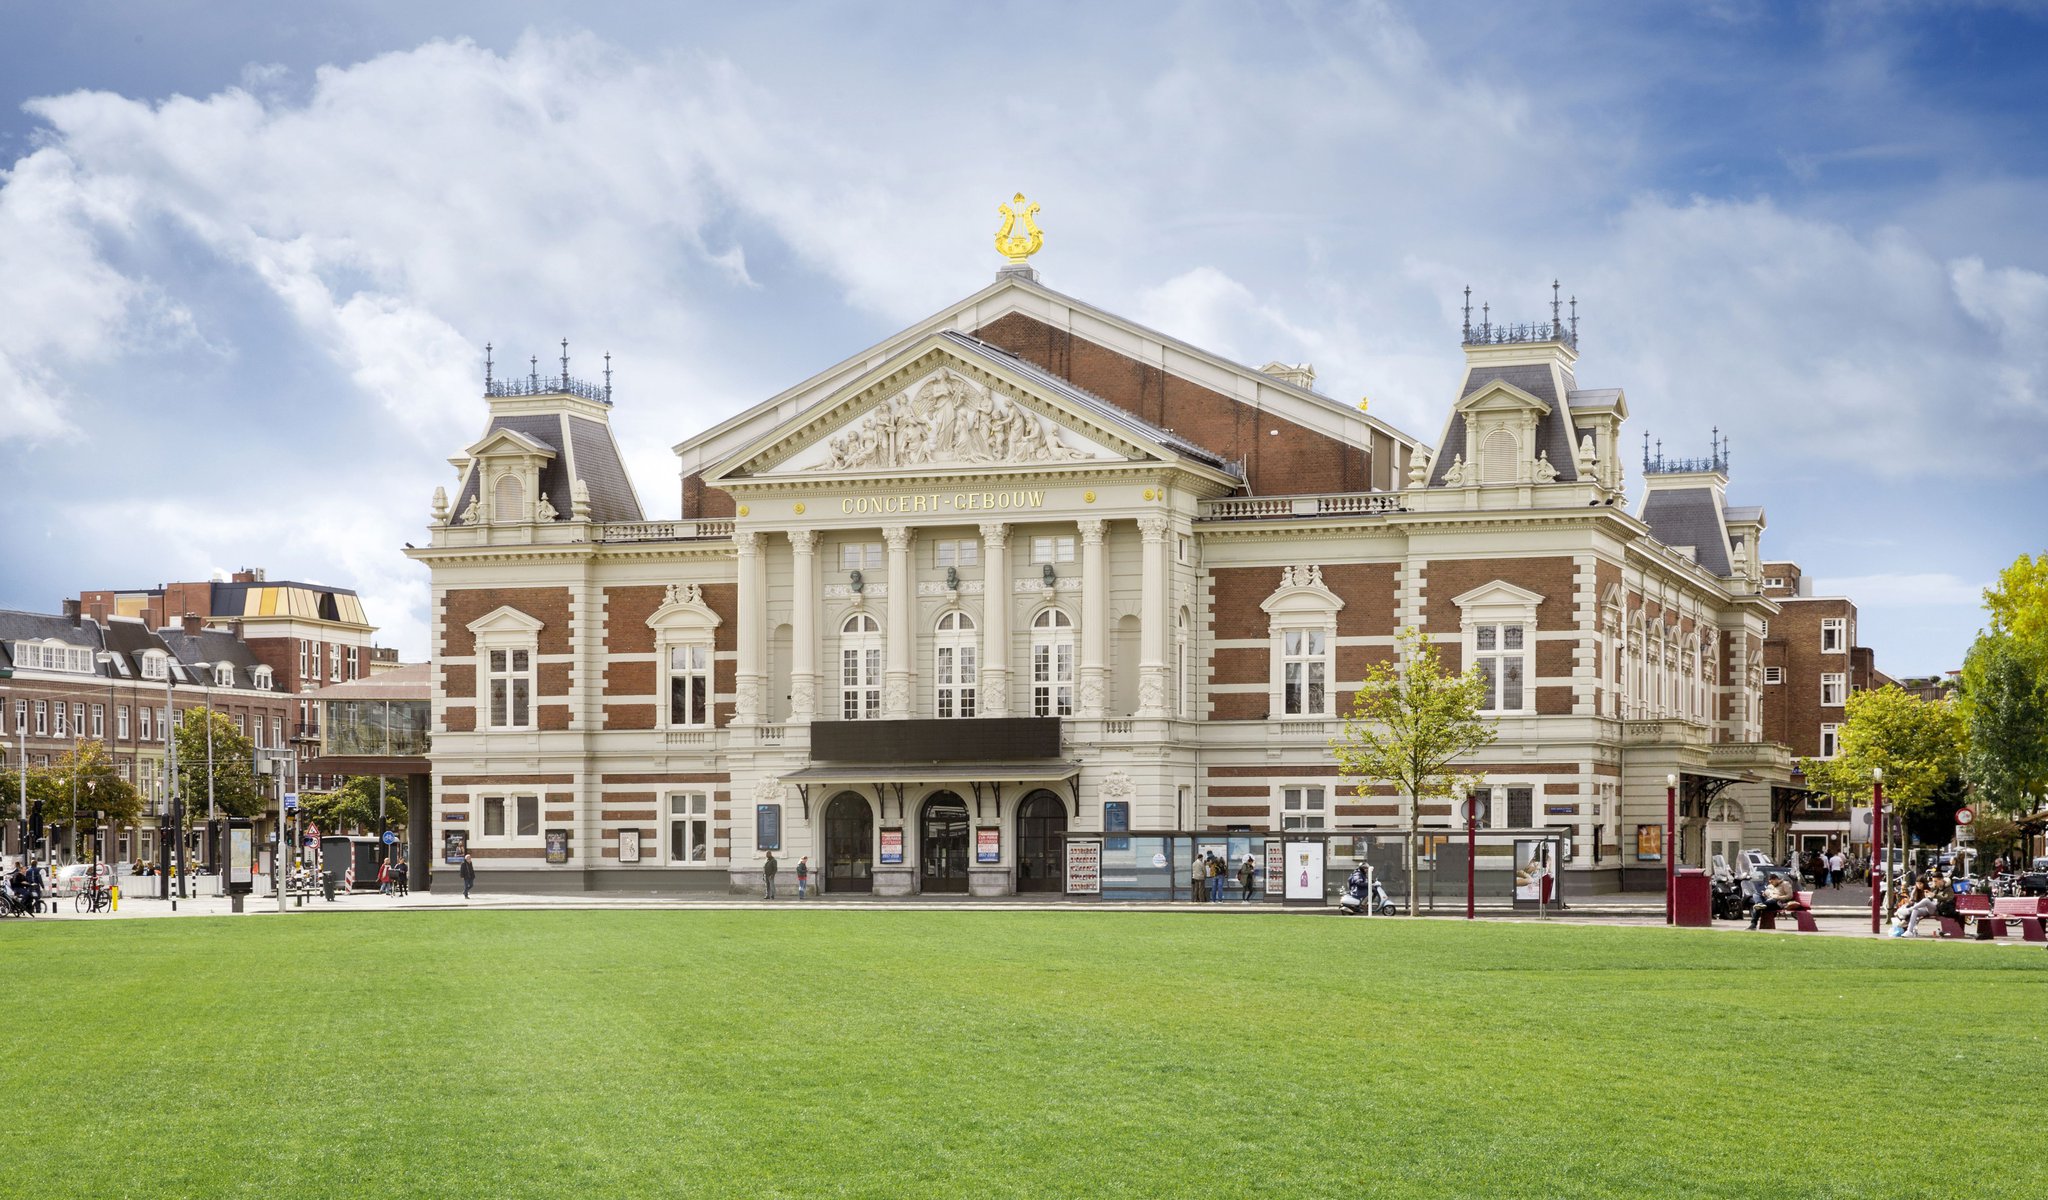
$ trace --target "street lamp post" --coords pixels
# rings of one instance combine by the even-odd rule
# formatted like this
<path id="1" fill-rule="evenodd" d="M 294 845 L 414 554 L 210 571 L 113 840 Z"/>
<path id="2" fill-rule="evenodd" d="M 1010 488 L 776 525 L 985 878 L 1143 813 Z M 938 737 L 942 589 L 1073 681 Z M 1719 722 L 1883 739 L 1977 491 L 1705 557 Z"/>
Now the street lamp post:
<path id="1" fill-rule="evenodd" d="M 166 655 L 164 666 L 166 703 L 165 716 L 165 734 L 169 811 L 172 836 L 175 840 L 175 853 L 172 857 L 172 867 L 175 878 L 175 891 L 166 887 L 166 896 L 172 900 L 172 909 L 176 911 L 176 900 L 184 897 L 186 856 L 184 842 L 182 796 L 177 770 L 176 720 L 171 656 Z"/>
<path id="2" fill-rule="evenodd" d="M 213 711 L 211 707 L 212 673 L 215 663 L 200 661 L 191 665 L 200 674 L 206 713 L 207 759 L 206 763 L 207 781 L 207 818 L 210 828 L 215 816 L 215 795 L 213 729 Z M 219 869 L 214 860 L 214 847 L 209 839 L 206 858 L 207 865 Z"/>
<path id="3" fill-rule="evenodd" d="M 1873 797 L 1872 828 L 1871 913 L 1871 933 L 1880 934 L 1883 903 L 1880 892 L 1878 858 L 1884 838 L 1883 787 L 1883 771 L 1881 767 L 1872 770 Z M 1888 892 L 1888 880 L 1883 886 Z"/>
<path id="4" fill-rule="evenodd" d="M 1679 779 L 1676 774 L 1667 774 L 1667 810 L 1665 858 L 1666 876 L 1666 925 L 1675 924 L 1675 874 L 1677 838 L 1676 829 L 1676 787 Z"/>

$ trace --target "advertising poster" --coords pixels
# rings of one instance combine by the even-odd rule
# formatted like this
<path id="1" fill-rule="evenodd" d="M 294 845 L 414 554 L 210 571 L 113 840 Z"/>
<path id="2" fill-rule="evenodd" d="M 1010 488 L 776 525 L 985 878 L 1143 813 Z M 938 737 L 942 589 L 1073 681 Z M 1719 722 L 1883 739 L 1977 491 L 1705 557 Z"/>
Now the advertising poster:
<path id="1" fill-rule="evenodd" d="M 1638 861 L 1662 861 L 1663 825 L 1639 825 L 1637 831 L 1637 840 L 1636 855 Z"/>
<path id="2" fill-rule="evenodd" d="M 1325 893 L 1324 866 L 1325 845 L 1321 842 L 1285 842 L 1285 898 L 1289 900 L 1323 900 Z"/>
<path id="3" fill-rule="evenodd" d="M 780 835 L 781 831 L 781 806 L 777 804 L 759 804 L 757 809 L 756 851 L 782 850 Z"/>
<path id="4" fill-rule="evenodd" d="M 885 864 L 903 864 L 904 834 L 902 828 L 885 828 L 880 831 L 880 863 Z"/>
<path id="5" fill-rule="evenodd" d="M 230 828 L 229 833 L 229 882 L 236 884 L 247 884 L 252 882 L 253 843 L 250 828 Z"/>
<path id="6" fill-rule="evenodd" d="M 1101 842 L 1071 839 L 1066 845 L 1066 891 L 1070 894 L 1088 894 L 1099 895 L 1101 891 L 1100 866 Z"/>
<path id="7" fill-rule="evenodd" d="M 623 863 L 636 863 L 641 861 L 641 831 L 637 829 L 622 829 L 619 833 L 619 860 Z"/>
<path id="8" fill-rule="evenodd" d="M 1284 894 L 1285 869 L 1285 854 L 1283 844 L 1277 839 L 1268 839 L 1265 844 L 1264 893 L 1270 896 Z"/>
<path id="9" fill-rule="evenodd" d="M 467 854 L 467 831 L 447 830 L 444 834 L 444 847 L 443 851 L 444 863 L 448 865 L 459 865 Z"/>
<path id="10" fill-rule="evenodd" d="M 1125 801 L 1106 801 L 1103 805 L 1103 826 L 1106 834 L 1122 833 L 1129 830 L 1129 803 Z M 1110 836 L 1105 838 L 1105 848 L 1111 852 L 1129 851 L 1129 837 Z"/>
<path id="11" fill-rule="evenodd" d="M 1549 842 L 1541 840 L 1519 840 L 1515 842 L 1514 854 L 1516 898 L 1520 900 L 1539 901 L 1547 898 L 1544 885 L 1552 869 L 1550 861 L 1551 847 Z"/>
<path id="12" fill-rule="evenodd" d="M 545 833 L 546 862 L 551 865 L 565 865 L 569 859 L 569 831 L 565 829 L 549 829 Z"/>
<path id="13" fill-rule="evenodd" d="M 981 864 L 992 864 L 1000 862 L 1001 838 L 1001 827 L 978 827 L 976 833 L 977 862 Z"/>

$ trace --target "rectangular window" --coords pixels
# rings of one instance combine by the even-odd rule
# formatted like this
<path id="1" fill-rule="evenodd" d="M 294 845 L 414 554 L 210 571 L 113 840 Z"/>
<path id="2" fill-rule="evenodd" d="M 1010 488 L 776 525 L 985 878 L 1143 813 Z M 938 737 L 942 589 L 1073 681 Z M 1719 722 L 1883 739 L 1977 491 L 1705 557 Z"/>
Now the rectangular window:
<path id="1" fill-rule="evenodd" d="M 142 705 L 139 709 L 140 719 L 140 741 L 153 741 L 153 708 Z"/>
<path id="2" fill-rule="evenodd" d="M 1290 630 L 1281 632 L 1283 676 L 1283 713 L 1290 716 L 1309 715 L 1327 715 L 1327 678 L 1329 667 L 1327 656 L 1327 632 L 1320 630 Z"/>
<path id="3" fill-rule="evenodd" d="M 64 702 L 60 701 L 54 704 L 54 723 L 53 736 L 63 738 L 68 736 L 69 726 L 67 715 L 67 707 Z"/>
<path id="4" fill-rule="evenodd" d="M 105 704 L 95 703 L 92 706 L 92 737 L 97 740 L 105 740 Z"/>
<path id="5" fill-rule="evenodd" d="M 1846 618 L 1825 618 L 1821 624 L 1821 653 L 1840 653 L 1846 651 L 1847 641 Z"/>
<path id="6" fill-rule="evenodd" d="M 43 700 L 36 700 L 34 704 L 35 719 L 34 732 L 36 736 L 47 736 L 49 731 L 48 716 L 48 702 Z"/>
<path id="7" fill-rule="evenodd" d="M 1761 635 L 1767 639 L 1770 635 L 1770 623 L 1767 618 L 1762 620 L 1761 625 Z"/>
<path id="8" fill-rule="evenodd" d="M 1055 642 L 1040 642 L 1032 646 L 1032 677 L 1033 715 L 1038 717 L 1053 716 L 1066 717 L 1072 715 L 1074 667 L 1074 645 L 1068 641 L 1063 640 Z"/>
<path id="9" fill-rule="evenodd" d="M 234 718 L 237 734 L 246 738 L 247 734 L 247 714 L 237 713 Z"/>
<path id="10" fill-rule="evenodd" d="M 1823 759 L 1833 759 L 1840 753 L 1839 738 L 1839 725 L 1834 723 L 1823 723 L 1820 728 L 1819 757 Z"/>
<path id="11" fill-rule="evenodd" d="M 1042 536 L 1032 538 L 1032 564 L 1053 563 L 1068 563 L 1074 561 L 1075 538 L 1070 536 Z"/>
<path id="12" fill-rule="evenodd" d="M 78 737 L 86 737 L 86 707 L 84 703 L 80 702 L 72 704 L 72 727 Z"/>
<path id="13" fill-rule="evenodd" d="M 669 723 L 673 726 L 706 726 L 710 724 L 713 710 L 712 697 L 712 648 L 708 645 L 670 647 Z"/>
<path id="14" fill-rule="evenodd" d="M 938 646 L 936 653 L 937 716 L 941 718 L 963 717 L 970 718 L 976 715 L 977 671 L 978 648 L 974 645 L 957 643 Z"/>
<path id="15" fill-rule="evenodd" d="M 673 863 L 703 863 L 709 861 L 709 798 L 702 794 L 670 796 L 669 860 Z"/>
<path id="16" fill-rule="evenodd" d="M 1282 789 L 1281 826 L 1283 830 L 1321 830 L 1326 828 L 1326 796 L 1322 787 L 1290 787 Z"/>
<path id="17" fill-rule="evenodd" d="M 130 708 L 126 705 L 121 705 L 116 708 L 116 735 L 119 740 L 130 740 Z"/>
<path id="18" fill-rule="evenodd" d="M 162 742 L 168 741 L 172 730 L 172 721 L 171 710 L 167 707 L 157 710 L 158 727 L 157 732 L 157 741 Z"/>
<path id="19" fill-rule="evenodd" d="M 1528 670 L 1528 649 L 1525 627 L 1518 625 L 1481 625 L 1474 629 L 1474 661 L 1484 680 L 1486 689 L 1481 711 L 1500 712 L 1519 712 L 1525 710 L 1525 681 Z"/>
<path id="20" fill-rule="evenodd" d="M 302 682 L 310 673 L 309 656 L 309 643 L 301 639 L 298 643 L 299 666 L 297 672 Z"/>
<path id="21" fill-rule="evenodd" d="M 1783 588 L 1786 580 L 1782 577 L 1766 577 L 1764 581 L 1764 586 L 1771 588 Z"/>
<path id="22" fill-rule="evenodd" d="M 283 715 L 272 715 L 271 723 L 272 747 L 278 749 L 283 749 L 285 745 L 283 734 Z"/>
<path id="23" fill-rule="evenodd" d="M 329 677 L 331 681 L 338 682 L 343 679 L 342 668 L 342 649 L 339 645 L 330 643 L 328 647 L 329 657 Z"/>
<path id="24" fill-rule="evenodd" d="M 501 797 L 485 797 L 483 803 L 483 837 L 496 838 L 505 836 L 506 826 L 506 800 Z"/>
<path id="25" fill-rule="evenodd" d="M 970 567 L 979 565 L 979 541 L 972 539 L 948 540 L 941 539 L 934 543 L 935 567 Z"/>
<path id="26" fill-rule="evenodd" d="M 516 798 L 516 822 L 515 837 L 538 837 L 540 832 L 540 819 L 539 796 L 522 796 Z"/>
<path id="27" fill-rule="evenodd" d="M 491 727 L 497 729 L 527 728 L 531 726 L 531 700 L 533 684 L 532 652 L 521 650 L 491 650 L 488 655 L 488 681 Z"/>
<path id="28" fill-rule="evenodd" d="M 1783 668 L 1775 667 L 1765 667 L 1764 682 L 1770 685 L 1781 684 L 1783 679 Z"/>
<path id="29" fill-rule="evenodd" d="M 882 543 L 849 543 L 841 545 L 841 569 L 847 571 L 858 570 L 869 571 L 881 569 L 884 563 L 884 548 Z"/>
<path id="30" fill-rule="evenodd" d="M 1826 706 L 1837 707 L 1845 704 L 1846 694 L 1846 676 L 1842 673 L 1826 673 L 1821 676 L 1821 705 Z"/>

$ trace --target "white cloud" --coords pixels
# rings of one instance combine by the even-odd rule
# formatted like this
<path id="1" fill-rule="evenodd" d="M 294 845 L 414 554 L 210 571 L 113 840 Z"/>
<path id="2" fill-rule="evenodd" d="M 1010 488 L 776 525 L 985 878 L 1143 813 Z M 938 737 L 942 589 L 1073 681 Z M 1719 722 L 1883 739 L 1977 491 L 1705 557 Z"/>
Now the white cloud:
<path id="1" fill-rule="evenodd" d="M 1861 607 L 1980 607 L 1986 583 L 1968 581 L 1951 574 L 1936 572 L 1886 573 L 1857 576 L 1817 578 L 1814 591 L 1818 595 L 1838 595 L 1850 597 Z"/>

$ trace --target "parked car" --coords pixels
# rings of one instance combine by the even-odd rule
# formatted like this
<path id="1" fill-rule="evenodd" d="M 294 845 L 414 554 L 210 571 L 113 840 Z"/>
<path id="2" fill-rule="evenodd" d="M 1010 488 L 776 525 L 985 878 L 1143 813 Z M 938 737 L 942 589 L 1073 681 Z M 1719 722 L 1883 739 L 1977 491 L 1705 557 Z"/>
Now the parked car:
<path id="1" fill-rule="evenodd" d="M 85 890 L 88 876 L 94 869 L 92 864 L 78 863 L 59 867 L 53 876 L 51 895 L 57 897 L 78 895 Z M 97 878 L 101 887 L 110 886 L 115 880 L 114 868 L 109 863 L 98 863 L 97 868 Z"/>

